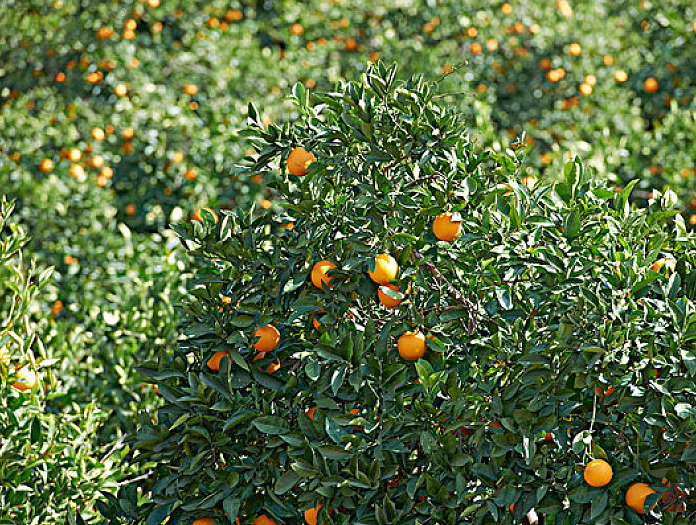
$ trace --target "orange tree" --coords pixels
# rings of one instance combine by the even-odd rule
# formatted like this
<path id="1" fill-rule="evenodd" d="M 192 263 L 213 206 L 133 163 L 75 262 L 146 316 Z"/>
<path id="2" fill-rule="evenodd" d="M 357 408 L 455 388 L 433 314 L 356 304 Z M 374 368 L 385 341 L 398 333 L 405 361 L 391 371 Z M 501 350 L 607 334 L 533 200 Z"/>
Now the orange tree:
<path id="1" fill-rule="evenodd" d="M 150 496 L 138 509 L 134 487 L 101 507 L 111 522 L 182 523 L 384 524 L 391 523 L 518 523 L 532 508 L 556 525 L 583 523 L 691 523 L 695 512 L 694 376 L 696 372 L 695 245 L 670 197 L 654 200 L 647 211 L 629 207 L 630 186 L 618 194 L 593 181 L 577 159 L 565 167 L 562 182 L 528 189 L 518 177 L 520 155 L 483 153 L 469 141 L 458 112 L 448 107 L 448 94 L 421 80 L 396 82 L 394 69 L 372 66 L 360 81 L 341 84 L 331 93 L 310 95 L 300 84 L 293 89 L 297 115 L 293 124 L 264 126 L 250 105 L 248 135 L 256 146 L 243 171 L 262 172 L 282 199 L 284 211 L 256 217 L 240 212 L 202 213 L 202 222 L 177 227 L 183 242 L 202 263 L 184 309 L 184 338 L 178 350 L 141 367 L 157 384 L 165 402 L 156 414 L 148 414 L 134 439 L 140 460 L 155 463 L 153 474 L 142 487 Z M 317 158 L 305 171 L 298 158 Z"/>

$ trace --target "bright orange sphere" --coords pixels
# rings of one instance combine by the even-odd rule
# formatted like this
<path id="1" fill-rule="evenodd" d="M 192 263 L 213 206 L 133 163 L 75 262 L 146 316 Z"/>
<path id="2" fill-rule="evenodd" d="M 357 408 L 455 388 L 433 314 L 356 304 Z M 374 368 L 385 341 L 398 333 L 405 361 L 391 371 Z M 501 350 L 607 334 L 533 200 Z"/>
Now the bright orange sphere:
<path id="1" fill-rule="evenodd" d="M 316 162 L 315 156 L 310 152 L 301 147 L 297 147 L 291 151 L 287 159 L 287 164 L 289 172 L 292 174 L 299 177 L 306 175 L 309 168 L 312 163 Z"/>
<path id="2" fill-rule="evenodd" d="M 264 514 L 263 514 L 258 517 L 252 522 L 252 525 L 277 525 L 279 524 Z"/>
<path id="3" fill-rule="evenodd" d="M 316 263 L 313 267 L 311 273 L 311 278 L 312 282 L 317 288 L 322 289 L 322 287 L 329 287 L 332 277 L 326 274 L 329 271 L 338 267 L 332 262 L 327 260 L 323 260 Z"/>
<path id="4" fill-rule="evenodd" d="M 254 337 L 259 339 L 253 344 L 254 348 L 260 352 L 266 352 L 274 350 L 278 346 L 280 339 L 280 333 L 273 325 L 269 324 L 262 327 L 257 327 L 254 334 Z"/>
<path id="5" fill-rule="evenodd" d="M 613 476 L 613 472 L 611 467 L 604 459 L 595 459 L 587 464 L 584 471 L 584 479 L 591 487 L 602 487 L 608 484 L 611 480 Z"/>
<path id="6" fill-rule="evenodd" d="M 398 273 L 399 267 L 397 262 L 394 258 L 387 254 L 381 254 L 375 257 L 375 266 L 374 270 L 369 270 L 368 272 L 371 279 L 378 284 L 383 285 L 389 284 L 391 280 L 395 279 Z"/>
<path id="7" fill-rule="evenodd" d="M 453 241 L 461 235 L 461 221 L 453 219 L 453 214 L 449 212 L 446 212 L 439 215 L 434 221 L 432 227 L 434 233 L 439 240 L 446 241 Z"/>
<path id="8" fill-rule="evenodd" d="M 652 494 L 656 493 L 656 491 L 652 489 L 645 483 L 635 483 L 626 491 L 625 500 L 626 504 L 638 514 L 645 514 L 645 502 L 647 497 Z"/>
<path id="9" fill-rule="evenodd" d="M 207 365 L 211 370 L 218 371 L 220 366 L 221 360 L 230 354 L 226 351 L 221 350 L 214 353 L 212 357 L 208 360 Z"/>
<path id="10" fill-rule="evenodd" d="M 422 358 L 425 354 L 427 344 L 424 334 L 419 331 L 414 332 L 406 332 L 399 337 L 398 342 L 398 350 L 401 357 L 409 361 L 414 361 Z"/>

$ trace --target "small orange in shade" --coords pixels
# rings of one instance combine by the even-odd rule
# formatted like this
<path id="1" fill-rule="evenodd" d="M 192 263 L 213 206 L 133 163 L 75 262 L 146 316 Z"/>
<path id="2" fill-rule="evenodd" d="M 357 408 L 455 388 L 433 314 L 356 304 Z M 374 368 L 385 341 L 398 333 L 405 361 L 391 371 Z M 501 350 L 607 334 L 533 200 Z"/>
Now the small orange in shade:
<path id="1" fill-rule="evenodd" d="M 272 324 L 268 324 L 264 326 L 256 328 L 254 335 L 255 342 L 253 344 L 254 348 L 260 352 L 267 352 L 273 350 L 278 346 L 280 339 L 280 333 Z"/>
<path id="2" fill-rule="evenodd" d="M 300 177 L 306 175 L 309 168 L 312 163 L 316 162 L 315 156 L 310 152 L 301 147 L 297 147 L 290 152 L 287 159 L 287 167 L 291 174 Z"/>
<path id="3" fill-rule="evenodd" d="M 553 441 L 553 434 L 549 432 L 546 432 L 544 438 L 544 440 L 548 442 Z"/>
<path id="4" fill-rule="evenodd" d="M 313 420 L 314 413 L 317 407 L 315 406 L 307 410 L 306 413 L 309 418 Z"/>
<path id="5" fill-rule="evenodd" d="M 266 367 L 266 372 L 270 374 L 274 373 L 280 369 L 280 363 L 279 359 L 276 359 L 276 360 L 269 364 L 267 368 Z"/>
<path id="6" fill-rule="evenodd" d="M 298 36 L 303 34 L 304 30 L 303 26 L 299 23 L 295 23 L 291 26 L 290 30 L 292 34 Z"/>
<path id="7" fill-rule="evenodd" d="M 114 93 L 119 97 L 123 97 L 127 95 L 128 90 L 125 84 L 118 84 L 114 89 Z"/>
<path id="8" fill-rule="evenodd" d="M 623 70 L 616 70 L 614 74 L 614 78 L 617 83 L 622 83 L 627 81 L 628 79 L 628 74 Z"/>
<path id="9" fill-rule="evenodd" d="M 321 509 L 323 505 L 321 504 L 313 508 L 308 509 L 304 511 L 304 519 L 308 525 L 317 525 L 318 514 Z M 319 523 L 323 523 L 323 519 L 322 521 Z"/>
<path id="10" fill-rule="evenodd" d="M 604 459 L 596 459 L 589 462 L 584 469 L 584 478 L 588 485 L 595 487 L 602 487 L 608 484 L 611 480 L 613 476 L 613 472 L 611 466 Z"/>
<path id="11" fill-rule="evenodd" d="M 45 158 L 40 161 L 39 167 L 40 171 L 44 173 L 48 173 L 52 171 L 54 167 L 54 164 L 52 160 L 48 158 Z"/>
<path id="12" fill-rule="evenodd" d="M 214 523 L 212 519 L 205 517 L 207 518 L 199 518 L 194 521 L 192 525 L 214 525 Z"/>
<path id="13" fill-rule="evenodd" d="M 196 95 L 198 92 L 198 87 L 194 84 L 186 84 L 183 89 L 184 93 L 191 96 Z"/>
<path id="14" fill-rule="evenodd" d="M 656 92 L 658 90 L 659 84 L 657 80 L 653 77 L 648 77 L 644 82 L 644 88 L 646 92 L 651 94 Z"/>
<path id="15" fill-rule="evenodd" d="M 580 55 L 582 50 L 580 45 L 578 43 L 574 42 L 570 44 L 569 43 L 568 50 L 569 54 L 572 56 L 576 57 Z"/>
<path id="16" fill-rule="evenodd" d="M 313 267 L 311 273 L 311 277 L 312 283 L 321 290 L 322 286 L 328 287 L 332 278 L 331 276 L 327 275 L 328 271 L 338 267 L 332 262 L 327 260 L 323 260 L 316 263 Z"/>
<path id="17" fill-rule="evenodd" d="M 184 177 L 187 181 L 191 182 L 195 180 L 197 176 L 197 171 L 193 169 L 189 169 L 185 171 Z"/>
<path id="18" fill-rule="evenodd" d="M 378 290 L 378 298 L 381 304 L 388 308 L 394 308 L 400 304 L 404 299 L 396 299 L 391 297 L 384 292 L 381 288 L 388 288 L 395 291 L 400 291 L 400 288 L 396 285 L 390 284 L 381 286 Z M 407 291 L 404 293 L 408 293 L 408 289 Z"/>
<path id="19" fill-rule="evenodd" d="M 452 241 L 459 237 L 461 233 L 461 221 L 454 218 L 453 214 L 449 212 L 446 212 L 441 214 L 434 220 L 432 228 L 435 235 L 439 240 L 446 241 Z"/>
<path id="20" fill-rule="evenodd" d="M 414 361 L 420 359 L 425 355 L 426 347 L 426 343 L 425 336 L 420 331 L 412 332 L 408 331 L 401 335 L 398 340 L 398 352 L 403 359 L 410 361 Z"/>
<path id="21" fill-rule="evenodd" d="M 252 522 L 252 525 L 280 525 L 272 519 L 268 517 L 264 514 L 263 514 L 259 516 Z"/>
<path id="22" fill-rule="evenodd" d="M 645 514 L 645 501 L 648 496 L 657 492 L 650 488 L 648 484 L 644 483 L 635 483 L 626 491 L 625 500 L 626 504 L 638 514 Z"/>
<path id="23" fill-rule="evenodd" d="M 260 205 L 262 209 L 269 209 L 272 207 L 272 203 L 271 201 L 267 199 L 263 199 Z"/>
<path id="24" fill-rule="evenodd" d="M 55 317 L 63 310 L 64 306 L 62 302 L 63 301 L 58 300 L 56 301 L 55 301 L 51 307 L 51 313 L 53 317 Z"/>
<path id="25" fill-rule="evenodd" d="M 125 140 L 130 140 L 134 138 L 134 129 L 131 127 L 125 127 L 122 133 L 122 138 Z"/>
<path id="26" fill-rule="evenodd" d="M 511 5 L 508 3 L 504 3 L 501 7 L 501 12 L 505 15 L 509 15 L 511 14 L 513 10 Z"/>
<path id="27" fill-rule="evenodd" d="M 389 284 L 391 280 L 396 278 L 399 268 L 397 261 L 394 258 L 387 254 L 380 254 L 375 257 L 375 266 L 374 270 L 368 270 L 369 275 L 372 280 L 378 284 L 383 285 Z"/>
<path id="28" fill-rule="evenodd" d="M 476 42 L 475 42 L 471 44 L 470 49 L 471 53 L 475 55 L 479 55 L 482 51 L 482 47 L 480 43 Z"/>
<path id="29" fill-rule="evenodd" d="M 318 328 L 323 324 L 316 318 L 322 314 L 326 313 L 325 310 L 318 310 L 314 316 L 312 318 L 312 322 L 316 330 L 320 329 Z"/>
<path id="30" fill-rule="evenodd" d="M 684 496 L 684 492 L 677 487 L 672 490 L 672 484 L 665 477 L 660 482 L 668 488 L 659 501 L 668 505 L 666 510 L 670 512 L 677 512 L 685 510 L 686 502 L 682 501 L 680 504 L 679 499 Z"/>
<path id="31" fill-rule="evenodd" d="M 229 356 L 229 352 L 220 350 L 222 351 L 216 351 L 210 359 L 208 360 L 207 365 L 211 370 L 218 371 L 220 366 L 221 361 L 225 356 Z"/>

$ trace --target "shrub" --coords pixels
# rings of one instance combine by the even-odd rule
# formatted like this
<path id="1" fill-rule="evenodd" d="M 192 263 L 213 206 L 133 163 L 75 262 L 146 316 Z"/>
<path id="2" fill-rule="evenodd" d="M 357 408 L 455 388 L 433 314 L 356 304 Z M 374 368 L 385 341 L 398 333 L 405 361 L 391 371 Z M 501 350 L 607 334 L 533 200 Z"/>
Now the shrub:
<path id="1" fill-rule="evenodd" d="M 648 522 L 686 524 L 694 507 L 694 416 L 696 249 L 670 196 L 656 198 L 646 210 L 631 210 L 628 200 L 633 183 L 618 194 L 592 179 L 578 159 L 566 164 L 561 183 L 536 185 L 521 177 L 522 149 L 487 153 L 470 142 L 457 110 L 448 106 L 452 96 L 419 78 L 397 82 L 394 68 L 372 66 L 359 82 L 342 83 L 331 93 L 311 95 L 299 84 L 293 90 L 298 119 L 283 126 L 263 125 L 254 106 L 250 106 L 248 135 L 257 153 L 245 159 L 245 172 L 262 172 L 282 203 L 282 211 L 255 216 L 222 210 L 218 224 L 204 211 L 201 222 L 177 227 L 182 241 L 201 264 L 184 307 L 184 339 L 177 351 L 141 367 L 157 384 L 165 402 L 156 414 L 145 415 L 135 441 L 140 460 L 157 464 L 144 489 L 153 489 L 148 501 L 133 513 L 134 493 L 111 500 L 113 523 L 126 514 L 135 522 L 185 524 L 207 517 L 215 523 L 250 523 L 261 514 L 285 524 L 304 523 L 311 508 L 325 524 L 516 523 L 532 508 L 556 524 L 640 523 L 641 517 L 623 502 L 629 486 L 642 481 L 657 490 L 647 498 Z M 583 468 L 592 459 L 606 459 L 614 473 L 610 484 L 594 488 L 583 482 Z M 318 159 L 303 177 L 288 175 L 285 160 L 296 147 L 303 147 Z M 269 325 L 278 329 L 281 343 L 263 353 L 254 349 L 256 328 Z M 439 241 L 431 230 L 434 219 L 446 211 L 461 228 L 448 230 L 454 241 Z M 336 267 L 324 266 L 325 279 L 311 274 L 316 262 L 330 260 Z M 391 309 L 379 304 L 378 291 L 402 303 Z M 384 286 L 397 264 L 397 277 Z"/>
<path id="2" fill-rule="evenodd" d="M 54 368 L 57 360 L 51 358 L 40 337 L 46 323 L 45 315 L 37 311 L 38 297 L 49 283 L 51 268 L 38 272 L 34 264 L 27 264 L 22 255 L 22 249 L 28 240 L 22 229 L 9 218 L 14 206 L 3 197 L 0 202 L 0 317 L 3 321 L 0 327 L 0 467 L 0 523 L 37 523 L 54 524 L 65 523 L 66 512 L 78 508 L 87 519 L 94 516 L 93 507 L 98 490 L 114 488 L 116 475 L 119 471 L 107 449 L 95 448 L 93 441 L 98 429 L 104 422 L 106 414 L 93 403 L 81 407 L 71 402 L 63 403 Z M 66 405 L 61 409 L 55 407 L 60 404 Z"/>

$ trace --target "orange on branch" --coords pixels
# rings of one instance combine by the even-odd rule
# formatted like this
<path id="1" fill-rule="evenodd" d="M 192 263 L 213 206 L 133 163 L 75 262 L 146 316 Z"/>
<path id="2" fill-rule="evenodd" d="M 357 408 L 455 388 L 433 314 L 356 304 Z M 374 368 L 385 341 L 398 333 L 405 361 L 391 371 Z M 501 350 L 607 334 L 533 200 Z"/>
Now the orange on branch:
<path id="1" fill-rule="evenodd" d="M 461 235 L 461 221 L 455 219 L 453 214 L 449 212 L 446 212 L 439 215 L 434 221 L 432 227 L 434 234 L 439 240 L 446 241 L 453 241 Z"/>
<path id="2" fill-rule="evenodd" d="M 299 177 L 306 175 L 309 168 L 312 163 L 316 162 L 315 156 L 310 152 L 301 147 L 297 147 L 291 151 L 287 158 L 287 166 L 290 173 Z"/>
<path id="3" fill-rule="evenodd" d="M 399 267 L 397 262 L 394 258 L 387 254 L 380 254 L 375 257 L 375 266 L 374 270 L 368 270 L 370 278 L 376 283 L 382 285 L 389 284 L 391 280 L 395 279 L 398 273 Z"/>
<path id="4" fill-rule="evenodd" d="M 424 334 L 419 331 L 413 332 L 408 331 L 401 335 L 398 340 L 398 352 L 403 359 L 410 361 L 414 361 L 420 359 L 425 355 L 426 347 L 426 340 Z"/>
<path id="5" fill-rule="evenodd" d="M 326 274 L 327 272 L 338 267 L 334 263 L 328 260 L 321 260 L 314 265 L 311 272 L 311 278 L 312 282 L 317 288 L 322 289 L 322 287 L 329 287 L 332 277 Z"/>
<path id="6" fill-rule="evenodd" d="M 595 459 L 587 464 L 584 470 L 584 478 L 588 485 L 595 487 L 602 487 L 608 484 L 611 480 L 613 476 L 613 472 L 611 467 L 604 459 Z"/>
<path id="7" fill-rule="evenodd" d="M 273 350 L 278 346 L 280 339 L 280 333 L 273 325 L 269 324 L 262 327 L 257 327 L 254 334 L 254 339 L 256 340 L 253 344 L 254 348 L 260 352 L 267 352 Z"/>
<path id="8" fill-rule="evenodd" d="M 386 284 L 378 289 L 378 299 L 382 305 L 388 308 L 394 308 L 400 304 L 404 299 L 396 299 L 391 297 L 385 293 L 382 289 L 382 287 L 388 288 L 395 291 L 400 291 L 399 286 L 391 284 Z M 404 295 L 408 293 L 408 288 L 404 294 Z"/>
<path id="9" fill-rule="evenodd" d="M 220 366 L 221 361 L 224 357 L 229 356 L 229 352 L 220 350 L 222 351 L 216 351 L 210 359 L 208 360 L 207 365 L 211 370 L 218 371 Z"/>
<path id="10" fill-rule="evenodd" d="M 625 500 L 626 504 L 638 514 L 645 514 L 645 501 L 648 496 L 657 492 L 650 488 L 648 484 L 644 483 L 635 483 L 626 491 Z"/>

